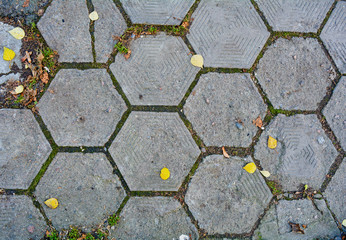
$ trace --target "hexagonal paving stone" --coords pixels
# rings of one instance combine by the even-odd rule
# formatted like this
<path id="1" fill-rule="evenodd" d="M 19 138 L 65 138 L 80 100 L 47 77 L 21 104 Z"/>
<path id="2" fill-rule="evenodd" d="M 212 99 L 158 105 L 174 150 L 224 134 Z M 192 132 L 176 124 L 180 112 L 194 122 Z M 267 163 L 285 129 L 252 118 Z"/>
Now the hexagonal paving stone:
<path id="1" fill-rule="evenodd" d="M 333 94 L 330 100 L 327 105 L 323 110 L 323 114 L 324 114 L 330 126 L 340 143 L 343 149 L 346 149 L 346 130 L 345 132 L 346 126 L 346 99 L 345 95 L 346 89 L 346 77 L 342 77 L 334 90 Z"/>
<path id="2" fill-rule="evenodd" d="M 243 168 L 248 162 L 252 162 L 252 158 L 248 157 L 244 159 L 237 157 L 233 157 L 227 159 L 220 155 L 212 155 L 206 157 L 200 165 L 190 183 L 186 195 L 185 200 L 192 214 L 198 222 L 200 227 L 208 232 L 208 234 L 223 234 L 227 233 L 236 234 L 246 233 L 250 232 L 255 223 L 264 210 L 268 205 L 272 197 L 271 193 L 259 171 L 252 174 L 246 172 Z"/>
<path id="3" fill-rule="evenodd" d="M 132 112 L 112 144 L 109 150 L 124 178 L 132 191 L 177 191 L 186 176 L 195 162 L 200 152 L 189 132 L 179 117 L 178 113 L 136 112 Z M 165 167 L 170 170 L 170 178 L 166 180 L 160 179 L 160 170 Z"/>
<path id="4" fill-rule="evenodd" d="M 332 0 L 312 0 L 308 1 L 304 0 L 291 0 L 287 1 L 277 0 L 255 0 L 271 26 L 272 26 L 274 31 L 281 31 L 304 32 L 317 32 L 321 24 L 334 1 Z"/>
<path id="5" fill-rule="evenodd" d="M 112 0 L 94 0 L 92 1 L 94 8 L 94 10 L 98 12 L 99 18 L 94 24 L 95 31 L 94 32 L 95 40 L 96 62 L 107 62 L 108 59 L 114 48 L 114 46 L 118 41 L 113 40 L 113 36 L 120 36 L 123 34 L 127 27 L 126 23 L 121 14 Z"/>
<path id="6" fill-rule="evenodd" d="M 277 181 L 282 186 L 284 191 L 296 191 L 300 184 L 306 184 L 315 189 L 320 188 L 331 165 L 337 156 L 337 152 L 329 139 L 325 134 L 320 123 L 315 115 L 296 115 L 288 117 L 280 113 L 268 126 L 261 136 L 259 141 L 255 147 L 255 152 L 254 157 L 260 161 L 263 168 L 271 173 L 271 176 L 267 179 Z M 269 135 L 278 140 L 277 147 L 273 149 L 268 148 L 267 144 Z"/>
<path id="7" fill-rule="evenodd" d="M 111 237 L 121 240 L 130 239 L 136 239 L 140 240 L 149 239 L 178 239 L 182 234 L 189 236 L 191 240 L 198 239 L 198 234 L 197 230 L 178 201 L 170 197 L 133 197 L 128 201 L 120 215 L 120 220 L 116 227 L 115 231 L 112 231 Z"/>
<path id="8" fill-rule="evenodd" d="M 38 23 L 37 26 L 50 48 L 58 51 L 60 62 L 93 62 L 91 40 L 91 36 L 89 32 L 89 28 L 90 20 L 88 16 L 89 14 L 85 0 L 76 0 L 72 1 L 68 0 L 54 0 L 48 8 L 43 16 Z"/>
<path id="9" fill-rule="evenodd" d="M 110 67 L 111 70 L 132 104 L 137 105 L 178 105 L 195 77 L 200 68 L 194 66 L 190 63 L 189 50 L 183 41 L 180 37 L 168 36 L 163 33 L 153 36 L 147 36 L 137 39 L 129 46 L 132 51 L 131 56 L 127 61 L 121 53 L 116 56 L 115 61 Z"/>
<path id="10" fill-rule="evenodd" d="M 332 57 L 336 65 L 339 69 L 341 73 L 346 74 L 346 34 L 345 30 L 346 26 L 346 20 L 345 16 L 346 12 L 346 1 L 339 1 L 336 6 L 326 24 L 323 29 L 320 36 L 327 49 L 329 53 Z"/>
<path id="11" fill-rule="evenodd" d="M 314 200 L 314 206 L 311 200 L 305 199 L 303 200 L 296 200 L 292 201 L 282 200 L 276 205 L 271 206 L 261 221 L 258 229 L 254 232 L 253 239 L 256 240 L 264 239 L 287 240 L 300 240 L 323 239 L 334 239 L 335 235 L 339 237 L 340 233 L 334 221 L 332 216 L 323 200 Z M 305 234 L 302 234 L 293 232 L 289 223 L 289 222 L 306 225 L 306 228 L 301 227 Z M 317 210 L 315 206 L 319 208 Z"/>
<path id="12" fill-rule="evenodd" d="M 194 2 L 194 0 L 121 0 L 122 5 L 124 9 L 130 18 L 133 23 L 144 24 L 167 25 L 179 25 L 182 21 L 187 13 Z"/>
<path id="13" fill-rule="evenodd" d="M 253 6 L 249 0 L 217 0 L 213 1 L 207 0 L 203 0 L 199 3 L 198 7 L 192 16 L 194 20 L 187 36 L 193 47 L 196 52 L 204 57 L 204 65 L 209 67 L 244 68 L 251 68 L 251 67 L 261 50 L 270 34 Z"/>
<path id="14" fill-rule="evenodd" d="M 326 88 L 331 85 L 332 81 L 336 78 L 336 73 L 329 60 L 316 39 L 308 38 L 307 39 L 294 37 L 291 40 L 280 38 L 268 48 L 264 55 L 260 60 L 257 68 L 256 75 L 262 87 L 267 94 L 275 109 L 300 110 L 315 110 L 320 102 L 326 94 Z"/>
<path id="15" fill-rule="evenodd" d="M 39 126 L 30 110 L 18 109 L 0 109 L 0 188 L 17 189 L 27 189 L 39 171 L 43 164 L 47 159 L 51 151 L 51 147 L 42 132 Z"/>
<path id="16" fill-rule="evenodd" d="M 337 219 L 341 222 L 345 219 L 346 219 L 346 181 L 345 175 L 346 171 L 346 167 L 345 158 L 336 172 L 328 186 L 324 194 L 329 204 L 331 211 L 336 215 Z"/>
<path id="17" fill-rule="evenodd" d="M 38 209 L 34 207 L 32 200 L 28 197 L 23 195 L 21 196 L 12 196 L 0 195 L 0 211 L 1 215 L 0 220 L 0 239 L 5 240 L 13 240 L 36 239 L 41 239 L 48 228 L 44 219 Z"/>
<path id="18" fill-rule="evenodd" d="M 50 165 L 36 188 L 35 194 L 38 200 L 43 206 L 48 218 L 52 220 L 54 227 L 60 230 L 68 227 L 72 225 L 89 229 L 95 227 L 110 215 L 116 212 L 125 196 L 125 192 L 118 177 L 114 173 L 111 165 L 103 153 L 58 153 Z M 50 209 L 43 202 L 52 197 L 58 199 L 59 205 L 57 209 Z"/>
<path id="19" fill-rule="evenodd" d="M 198 83 L 189 97 L 184 107 L 184 113 L 191 122 L 193 127 L 206 145 L 211 146 L 225 146 L 248 147 L 251 143 L 252 139 L 256 133 L 258 129 L 252 122 L 260 115 L 263 120 L 267 108 L 251 79 L 249 74 L 244 74 L 236 73 L 232 74 L 214 73 L 210 73 L 202 75 Z"/>
<path id="20" fill-rule="evenodd" d="M 64 69 L 59 71 L 50 85 L 48 90 L 41 99 L 38 105 L 39 111 L 43 119 L 57 144 L 61 146 L 101 146 L 105 144 L 115 129 L 117 123 L 127 108 L 121 97 L 115 89 L 110 77 L 105 69 L 92 69 L 88 70 Z"/>

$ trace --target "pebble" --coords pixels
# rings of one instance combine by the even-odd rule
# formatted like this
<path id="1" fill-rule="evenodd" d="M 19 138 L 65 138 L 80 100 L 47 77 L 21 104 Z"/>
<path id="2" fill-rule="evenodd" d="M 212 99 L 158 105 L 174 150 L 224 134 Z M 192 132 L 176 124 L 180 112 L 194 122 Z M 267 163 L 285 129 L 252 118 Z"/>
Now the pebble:
<path id="1" fill-rule="evenodd" d="M 236 122 L 236 127 L 241 130 L 243 129 L 243 125 L 240 123 Z"/>

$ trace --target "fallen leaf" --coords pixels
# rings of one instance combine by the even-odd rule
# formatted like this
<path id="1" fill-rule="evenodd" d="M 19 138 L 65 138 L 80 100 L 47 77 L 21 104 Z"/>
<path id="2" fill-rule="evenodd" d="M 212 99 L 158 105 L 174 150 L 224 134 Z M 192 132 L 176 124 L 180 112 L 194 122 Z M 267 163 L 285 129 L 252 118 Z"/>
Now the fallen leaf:
<path id="1" fill-rule="evenodd" d="M 230 158 L 230 157 L 226 151 L 224 147 L 222 147 L 223 156 L 226 158 Z"/>
<path id="2" fill-rule="evenodd" d="M 272 149 L 275 149 L 277 146 L 277 140 L 270 136 L 269 135 L 268 142 L 268 147 Z"/>
<path id="3" fill-rule="evenodd" d="M 21 59 L 23 63 L 26 59 L 28 62 L 29 63 L 33 62 L 32 61 L 30 55 L 33 53 L 31 52 L 25 51 L 25 56 Z"/>
<path id="4" fill-rule="evenodd" d="M 182 24 L 183 27 L 187 29 L 189 27 L 190 23 L 188 21 L 184 21 Z"/>
<path id="5" fill-rule="evenodd" d="M 193 55 L 191 58 L 191 64 L 198 67 L 203 68 L 204 59 L 203 58 L 201 55 Z"/>
<path id="6" fill-rule="evenodd" d="M 42 72 L 44 73 L 40 75 L 40 78 L 43 83 L 47 84 L 49 79 L 49 76 L 47 72 Z"/>
<path id="7" fill-rule="evenodd" d="M 15 38 L 19 40 L 22 40 L 20 39 L 24 38 L 25 34 L 25 32 L 22 28 L 18 27 L 17 27 L 13 29 L 8 32 Z"/>
<path id="8" fill-rule="evenodd" d="M 263 176 L 267 178 L 271 175 L 269 171 L 267 171 L 263 170 L 265 171 L 260 171 L 260 172 Z"/>
<path id="9" fill-rule="evenodd" d="M 16 87 L 14 92 L 16 93 L 14 94 L 19 94 L 23 92 L 24 88 L 24 86 L 22 85 L 20 85 Z"/>
<path id="10" fill-rule="evenodd" d="M 22 6 L 24 8 L 29 6 L 30 0 L 24 0 L 24 2 Z"/>
<path id="11" fill-rule="evenodd" d="M 50 89 L 46 90 L 52 94 L 56 93 L 53 91 L 55 90 Z"/>
<path id="12" fill-rule="evenodd" d="M 288 222 L 291 227 L 292 232 L 303 234 L 304 234 L 304 232 L 300 227 L 300 225 L 295 223 L 289 222 Z"/>
<path id="13" fill-rule="evenodd" d="M 94 11 L 89 14 L 89 18 L 93 21 L 95 21 L 99 19 L 98 13 L 95 11 Z"/>
<path id="14" fill-rule="evenodd" d="M 53 209 L 57 208 L 59 204 L 57 199 L 55 198 L 51 198 L 49 199 L 44 202 L 48 207 Z"/>
<path id="15" fill-rule="evenodd" d="M 128 60 L 130 58 L 131 54 L 131 51 L 130 48 L 126 54 L 124 54 L 125 59 Z"/>
<path id="16" fill-rule="evenodd" d="M 3 59 L 6 61 L 11 61 L 15 56 L 15 52 L 12 50 L 8 48 L 4 47 Z"/>
<path id="17" fill-rule="evenodd" d="M 253 173 L 255 172 L 257 168 L 255 164 L 253 163 L 248 163 L 247 165 L 242 168 L 247 171 L 247 172 L 252 174 Z"/>
<path id="18" fill-rule="evenodd" d="M 308 185 L 306 184 L 305 183 L 304 190 L 307 190 L 308 189 Z"/>
<path id="19" fill-rule="evenodd" d="M 162 168 L 161 171 L 160 176 L 163 180 L 167 180 L 170 176 L 170 172 L 168 168 Z"/>
<path id="20" fill-rule="evenodd" d="M 346 226 L 346 220 L 345 218 L 342 222 L 342 224 L 345 228 Z"/>
<path id="21" fill-rule="evenodd" d="M 83 235 L 76 240 L 81 240 L 86 239 L 86 234 L 81 234 Z"/>
<path id="22" fill-rule="evenodd" d="M 262 120 L 260 116 L 259 116 L 254 120 L 251 122 L 256 126 L 260 128 L 262 128 L 263 124 Z"/>

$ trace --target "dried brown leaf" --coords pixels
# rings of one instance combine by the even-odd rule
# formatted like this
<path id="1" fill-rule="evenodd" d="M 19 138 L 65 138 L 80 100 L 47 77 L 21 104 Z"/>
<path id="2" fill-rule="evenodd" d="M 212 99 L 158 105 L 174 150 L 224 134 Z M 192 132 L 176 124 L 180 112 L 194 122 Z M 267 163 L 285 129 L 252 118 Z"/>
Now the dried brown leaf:
<path id="1" fill-rule="evenodd" d="M 128 60 L 130 58 L 131 54 L 131 51 L 130 48 L 126 54 L 124 54 L 125 59 Z"/>
<path id="2" fill-rule="evenodd" d="M 252 122 L 253 124 L 258 127 L 261 128 L 263 127 L 263 122 L 261 118 L 261 116 L 259 116 L 254 120 Z"/>
<path id="3" fill-rule="evenodd" d="M 49 80 L 49 76 L 47 72 L 45 71 L 44 70 L 43 74 L 40 75 L 40 77 L 41 81 L 45 84 L 47 84 Z"/>
<path id="4" fill-rule="evenodd" d="M 300 227 L 300 225 L 296 223 L 288 222 L 291 227 L 292 231 L 293 232 L 297 233 L 304 234 L 304 232 Z"/>
<path id="5" fill-rule="evenodd" d="M 29 6 L 30 2 L 30 0 L 24 0 L 24 2 L 22 6 L 24 8 Z"/>
<path id="6" fill-rule="evenodd" d="M 113 34 L 112 39 L 116 41 L 121 41 L 121 37 L 117 36 L 114 36 Z"/>
<path id="7" fill-rule="evenodd" d="M 230 158 L 230 157 L 226 151 L 224 147 L 222 147 L 223 156 L 226 158 Z"/>

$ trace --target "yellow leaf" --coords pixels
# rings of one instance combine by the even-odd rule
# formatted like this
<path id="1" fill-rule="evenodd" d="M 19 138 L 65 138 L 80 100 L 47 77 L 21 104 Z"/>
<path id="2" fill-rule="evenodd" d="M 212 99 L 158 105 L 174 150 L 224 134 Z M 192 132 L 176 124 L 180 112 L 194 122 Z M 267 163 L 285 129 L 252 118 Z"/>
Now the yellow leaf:
<path id="1" fill-rule="evenodd" d="M 224 147 L 222 147 L 223 156 L 226 158 L 230 158 L 230 157 L 226 151 Z"/>
<path id="2" fill-rule="evenodd" d="M 95 11 L 94 11 L 89 14 L 89 18 L 93 21 L 99 20 L 98 19 L 99 17 L 97 12 Z"/>
<path id="3" fill-rule="evenodd" d="M 55 198 L 51 198 L 49 199 L 44 202 L 48 207 L 53 209 L 57 208 L 59 204 L 57 199 Z"/>
<path id="4" fill-rule="evenodd" d="M 253 163 L 248 163 L 247 165 L 242 168 L 247 171 L 249 173 L 254 173 L 256 170 L 256 165 Z"/>
<path id="5" fill-rule="evenodd" d="M 345 218 L 342 222 L 342 224 L 345 228 L 346 226 L 346 220 Z"/>
<path id="6" fill-rule="evenodd" d="M 267 178 L 271 175 L 269 171 L 260 171 L 260 172 L 263 176 Z"/>
<path id="7" fill-rule="evenodd" d="M 163 180 L 167 180 L 170 176 L 170 172 L 168 168 L 162 168 L 161 171 L 160 176 Z"/>
<path id="8" fill-rule="evenodd" d="M 8 48 L 4 47 L 3 59 L 6 61 L 11 61 L 15 56 L 15 52 L 12 50 Z"/>
<path id="9" fill-rule="evenodd" d="M 307 190 L 308 189 L 308 185 L 306 184 L 305 183 L 304 190 Z"/>
<path id="10" fill-rule="evenodd" d="M 191 64 L 198 67 L 203 68 L 204 60 L 202 56 L 200 55 L 193 55 L 191 58 Z"/>
<path id="11" fill-rule="evenodd" d="M 269 135 L 268 142 L 268 147 L 272 149 L 275 149 L 277 146 L 277 140 L 270 136 Z"/>
<path id="12" fill-rule="evenodd" d="M 8 32 L 15 38 L 19 40 L 23 38 L 24 38 L 25 34 L 24 30 L 22 28 L 18 27 L 17 27 L 13 29 Z"/>
<path id="13" fill-rule="evenodd" d="M 20 85 L 16 87 L 15 90 L 15 94 L 19 94 L 22 93 L 24 89 L 23 85 Z"/>

